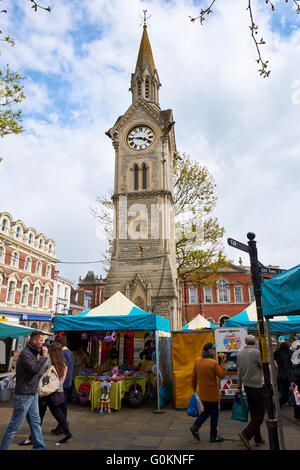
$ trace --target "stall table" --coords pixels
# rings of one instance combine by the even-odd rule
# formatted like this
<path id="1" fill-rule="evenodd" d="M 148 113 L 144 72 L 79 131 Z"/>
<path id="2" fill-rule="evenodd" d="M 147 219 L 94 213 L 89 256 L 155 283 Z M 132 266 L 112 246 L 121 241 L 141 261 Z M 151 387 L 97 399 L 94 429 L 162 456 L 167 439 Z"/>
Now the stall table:
<path id="1" fill-rule="evenodd" d="M 141 386 L 143 395 L 145 394 L 146 384 L 152 380 L 152 374 L 148 374 L 148 376 L 130 376 L 126 377 L 122 380 L 116 382 L 110 381 L 111 385 L 110 394 L 110 409 L 121 410 L 121 401 L 124 396 L 126 392 L 128 392 L 131 385 L 135 382 Z M 96 376 L 76 376 L 74 379 L 74 384 L 78 393 L 79 386 L 83 383 L 89 383 L 91 386 L 90 392 L 89 399 L 91 403 L 91 410 L 94 411 L 97 407 L 98 401 L 102 393 L 101 388 L 101 384 L 104 381 L 95 380 Z"/>

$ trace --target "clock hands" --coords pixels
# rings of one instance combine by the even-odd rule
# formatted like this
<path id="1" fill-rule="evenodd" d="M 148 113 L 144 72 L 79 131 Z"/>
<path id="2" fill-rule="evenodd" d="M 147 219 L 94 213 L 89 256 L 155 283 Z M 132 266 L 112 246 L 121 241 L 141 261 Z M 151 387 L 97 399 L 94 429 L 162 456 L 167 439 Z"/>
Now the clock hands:
<path id="1" fill-rule="evenodd" d="M 139 140 L 137 139 L 141 140 L 146 141 L 149 139 L 146 137 L 134 137 L 135 140 Z"/>

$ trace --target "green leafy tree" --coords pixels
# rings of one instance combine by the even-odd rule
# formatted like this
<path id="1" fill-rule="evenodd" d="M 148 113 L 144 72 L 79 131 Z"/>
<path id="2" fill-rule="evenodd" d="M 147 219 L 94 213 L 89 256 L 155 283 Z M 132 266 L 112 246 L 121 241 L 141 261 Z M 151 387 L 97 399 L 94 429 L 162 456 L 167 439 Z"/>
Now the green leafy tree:
<path id="1" fill-rule="evenodd" d="M 26 78 L 18 72 L 14 72 L 10 70 L 9 65 L 4 68 L 0 68 L 0 138 L 10 134 L 19 134 L 23 132 L 24 128 L 22 122 L 22 110 L 14 110 L 13 107 L 21 102 L 25 99 L 23 80 Z M 13 47 L 15 44 L 14 40 L 7 34 L 0 30 L 0 41 Z M 32 5 L 32 7 L 36 12 L 39 8 L 51 12 L 50 7 L 43 7 L 33 0 L 28 0 Z M 4 14 L 7 13 L 7 9 L 1 9 L 0 13 Z"/>

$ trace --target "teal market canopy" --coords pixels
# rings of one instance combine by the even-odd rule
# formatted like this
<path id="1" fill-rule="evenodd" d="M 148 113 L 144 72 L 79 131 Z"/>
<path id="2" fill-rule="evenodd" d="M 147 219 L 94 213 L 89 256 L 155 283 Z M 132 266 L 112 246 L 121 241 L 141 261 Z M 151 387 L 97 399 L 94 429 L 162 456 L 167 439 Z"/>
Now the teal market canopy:
<path id="1" fill-rule="evenodd" d="M 250 329 L 257 329 L 258 327 L 257 313 L 256 306 L 256 302 L 254 301 L 244 310 L 239 314 L 229 319 L 224 322 L 223 327 L 246 327 Z M 274 319 L 270 321 L 271 332 L 275 333 L 276 332 L 300 332 L 300 315 L 296 316 L 283 316 Z"/>
<path id="2" fill-rule="evenodd" d="M 33 328 L 32 328 L 21 325 L 15 324 L 17 323 L 12 323 L 5 321 L 0 321 L 0 339 L 12 338 L 14 339 L 20 337 L 25 337 L 29 335 L 34 331 L 37 329 Z M 43 334 L 48 334 L 49 336 L 49 333 L 43 332 Z"/>
<path id="3" fill-rule="evenodd" d="M 56 316 L 54 319 L 54 331 L 87 331 L 116 330 L 120 331 L 125 330 L 158 330 L 168 332 L 170 331 L 170 321 L 157 314 L 144 311 L 138 307 L 119 291 L 118 291 L 106 301 L 93 309 L 81 313 L 76 315 L 66 316 Z"/>
<path id="4" fill-rule="evenodd" d="M 182 331 L 189 331 L 206 328 L 217 328 L 217 326 L 213 324 L 199 314 L 196 317 L 183 327 L 182 326 Z"/>
<path id="5" fill-rule="evenodd" d="M 300 265 L 297 266 L 277 275 L 261 284 L 262 294 L 262 304 L 263 316 L 268 317 L 286 315 L 295 315 L 299 316 L 300 312 Z"/>

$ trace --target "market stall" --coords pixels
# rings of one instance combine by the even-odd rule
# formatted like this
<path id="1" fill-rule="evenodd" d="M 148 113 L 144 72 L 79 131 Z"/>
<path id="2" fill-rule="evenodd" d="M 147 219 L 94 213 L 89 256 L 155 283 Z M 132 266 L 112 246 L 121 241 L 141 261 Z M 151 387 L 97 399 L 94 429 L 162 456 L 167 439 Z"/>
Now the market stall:
<path id="1" fill-rule="evenodd" d="M 254 330 L 258 328 L 258 323 L 256 306 L 256 302 L 254 301 L 244 310 L 240 313 L 227 320 L 222 327 L 246 327 L 251 330 Z M 270 322 L 271 332 L 273 333 L 294 332 L 300 332 L 300 315 L 292 315 L 286 316 L 284 315 L 277 318 L 273 318 Z M 267 280 L 266 285 L 271 281 Z M 265 310 L 263 306 L 263 315 Z"/>
<path id="2" fill-rule="evenodd" d="M 158 410 L 171 399 L 170 324 L 168 320 L 154 313 L 146 312 L 135 305 L 120 292 L 117 292 L 104 303 L 93 309 L 74 316 L 62 316 L 54 318 L 54 333 L 64 332 L 73 344 L 70 349 L 74 351 L 78 348 L 75 357 L 76 376 L 74 382 L 78 392 L 82 383 L 90 383 L 89 396 L 92 409 L 97 408 L 101 389 L 103 383 L 109 383 L 110 407 L 118 410 L 121 406 L 121 401 L 126 392 L 133 389 L 133 385 L 145 396 L 147 385 L 155 387 Z M 137 352 L 138 346 L 141 352 L 145 355 L 141 358 Z M 88 350 L 89 354 L 86 363 L 84 356 Z M 80 346 L 84 342 L 86 348 Z"/>
<path id="3" fill-rule="evenodd" d="M 206 328 L 210 329 L 214 329 L 218 327 L 217 326 L 213 324 L 203 317 L 202 315 L 198 314 L 197 316 L 193 318 L 190 322 L 183 327 L 182 326 L 182 331 L 191 330 L 200 330 Z"/>

